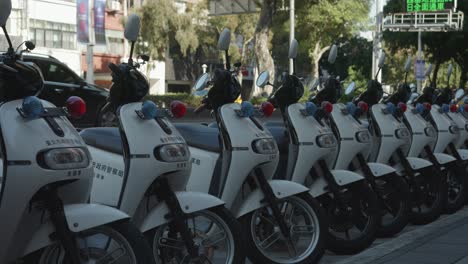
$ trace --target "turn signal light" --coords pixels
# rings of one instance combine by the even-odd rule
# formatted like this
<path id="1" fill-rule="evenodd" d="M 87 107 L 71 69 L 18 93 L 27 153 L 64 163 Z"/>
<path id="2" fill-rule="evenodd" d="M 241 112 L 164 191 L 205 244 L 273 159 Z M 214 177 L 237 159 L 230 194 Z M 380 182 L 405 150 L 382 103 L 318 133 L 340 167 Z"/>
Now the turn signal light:
<path id="1" fill-rule="evenodd" d="M 269 102 L 263 102 L 261 105 L 261 111 L 265 117 L 269 117 L 273 114 L 274 108 L 273 104 Z"/>
<path id="2" fill-rule="evenodd" d="M 66 107 L 71 117 L 77 119 L 77 118 L 81 118 L 86 112 L 86 104 L 83 99 L 77 96 L 72 96 L 68 98 L 66 102 Z"/>
<path id="3" fill-rule="evenodd" d="M 172 101 L 170 105 L 170 109 L 172 113 L 175 118 L 180 118 L 184 116 L 185 116 L 186 112 L 187 109 L 185 104 L 183 102 L 176 100 L 177 101 Z"/>

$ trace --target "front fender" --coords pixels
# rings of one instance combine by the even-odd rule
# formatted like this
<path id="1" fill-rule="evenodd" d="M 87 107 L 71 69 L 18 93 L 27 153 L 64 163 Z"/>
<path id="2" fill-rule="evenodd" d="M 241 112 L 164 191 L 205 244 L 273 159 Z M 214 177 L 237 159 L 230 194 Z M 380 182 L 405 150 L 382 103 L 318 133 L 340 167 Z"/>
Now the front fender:
<path id="1" fill-rule="evenodd" d="M 69 229 L 73 232 L 79 232 L 120 220 L 129 218 L 128 215 L 112 207 L 96 204 L 71 204 L 69 205 L 64 205 L 64 211 Z M 55 229 L 49 218 L 43 225 L 35 231 L 23 252 L 23 256 L 49 245 L 54 242 L 50 239 L 50 235 L 55 232 Z"/>
<path id="2" fill-rule="evenodd" d="M 302 185 L 294 182 L 282 180 L 269 180 L 269 184 L 271 187 L 276 198 L 280 199 L 284 198 L 309 191 L 309 189 Z M 262 207 L 266 206 L 267 204 L 263 202 L 264 195 L 261 189 L 256 189 L 248 195 L 239 208 L 234 214 L 238 218 L 255 210 Z"/>
<path id="3" fill-rule="evenodd" d="M 226 204 L 220 199 L 208 194 L 197 192 L 187 192 L 184 191 L 180 192 L 174 192 L 184 213 L 188 214 L 219 206 Z M 161 202 L 148 213 L 143 221 L 139 227 L 141 232 L 145 232 L 166 223 L 171 220 L 164 217 L 170 213 L 170 211 L 165 202 Z"/>
<path id="4" fill-rule="evenodd" d="M 331 170 L 331 172 L 338 185 L 343 186 L 364 179 L 364 177 L 359 174 L 355 172 L 344 170 Z M 313 197 L 317 197 L 324 194 L 329 192 L 328 186 L 328 182 L 323 178 L 325 177 L 318 177 L 318 178 L 314 180 L 310 187 L 310 193 Z"/>
<path id="5" fill-rule="evenodd" d="M 468 160 L 468 149 L 457 149 L 458 152 L 462 160 Z"/>
<path id="6" fill-rule="evenodd" d="M 434 165 L 429 161 L 421 158 L 413 157 L 406 157 L 410 165 L 412 170 L 415 171 L 432 166 Z M 403 175 L 404 173 L 404 168 L 401 162 L 393 166 L 396 171 L 399 175 Z"/>

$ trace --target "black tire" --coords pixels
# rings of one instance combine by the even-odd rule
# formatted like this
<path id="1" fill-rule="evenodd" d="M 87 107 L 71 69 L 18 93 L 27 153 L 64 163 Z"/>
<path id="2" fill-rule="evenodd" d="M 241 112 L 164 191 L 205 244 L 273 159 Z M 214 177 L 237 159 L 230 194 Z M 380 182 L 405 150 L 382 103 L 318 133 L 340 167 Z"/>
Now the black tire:
<path id="1" fill-rule="evenodd" d="M 254 212 L 250 213 L 246 215 L 241 218 L 241 222 L 245 233 L 246 240 L 247 252 L 248 256 L 252 263 L 258 264 L 262 263 L 277 264 L 291 263 L 292 264 L 309 264 L 318 263 L 323 256 L 325 251 L 324 248 L 324 237 L 327 229 L 326 226 L 326 221 L 325 214 L 318 201 L 314 199 L 311 195 L 307 193 L 303 193 L 292 197 L 298 198 L 305 202 L 315 214 L 317 218 L 319 225 L 319 233 L 318 240 L 314 249 L 308 256 L 299 261 L 280 262 L 276 262 L 271 259 L 260 251 L 257 246 L 252 236 L 251 226 L 252 220 L 254 216 Z M 284 201 L 289 198 L 286 198 L 279 201 Z"/>
<path id="2" fill-rule="evenodd" d="M 451 166 L 447 172 L 446 170 L 447 176 L 447 202 L 445 208 L 445 213 L 452 214 L 456 212 L 461 209 L 464 205 L 467 199 L 467 186 L 468 182 L 466 179 L 467 175 L 466 173 L 467 169 L 465 164 L 458 164 L 455 166 Z"/>
<path id="3" fill-rule="evenodd" d="M 223 206 L 211 208 L 206 210 L 214 214 L 221 219 L 228 228 L 232 235 L 232 239 L 234 240 L 234 247 L 233 261 L 229 264 L 241 264 L 245 263 L 246 255 L 246 250 L 244 242 L 243 231 L 242 233 L 241 225 L 237 219 L 232 215 L 232 213 Z M 159 227 L 144 233 L 147 239 L 154 255 L 155 253 L 156 255 L 154 241 L 155 243 L 154 237 Z M 156 256 L 153 257 L 156 258 Z"/>
<path id="4" fill-rule="evenodd" d="M 131 264 L 155 264 L 151 249 L 145 238 L 135 226 L 129 220 L 125 220 L 112 223 L 83 231 L 82 233 L 90 233 L 94 234 L 92 230 L 102 231 L 105 235 L 109 231 L 117 233 L 125 239 L 132 251 L 137 263 L 128 263 Z M 39 263 L 54 264 L 59 264 L 70 263 L 67 261 L 60 263 L 58 255 L 57 257 L 52 254 L 57 254 L 57 247 L 50 249 L 46 248 L 32 254 L 26 258 L 24 263 L 28 263 L 35 264 Z M 52 258 L 52 262 L 48 261 Z"/>
<path id="5" fill-rule="evenodd" d="M 369 186 L 365 180 L 349 184 L 347 190 L 343 193 L 346 204 L 351 210 L 351 215 L 346 217 L 350 217 L 354 220 L 344 218 L 343 215 L 336 215 L 336 206 L 331 204 L 336 202 L 334 199 L 326 200 L 330 198 L 326 193 L 327 198 L 322 195 L 319 199 L 327 212 L 330 225 L 327 234 L 326 245 L 327 249 L 337 254 L 342 254 L 347 255 L 359 253 L 370 246 L 376 238 L 378 228 L 380 221 L 380 210 L 378 197 Z M 353 239 L 347 237 L 343 238 L 336 235 L 339 233 L 347 234 L 346 230 L 348 231 L 354 227 L 361 232 L 359 236 Z M 366 223 L 362 226 L 362 221 L 358 224 L 353 223 L 356 217 L 365 218 Z"/>
<path id="6" fill-rule="evenodd" d="M 412 202 L 412 210 L 410 214 L 410 222 L 416 225 L 424 225 L 432 222 L 438 219 L 443 212 L 447 199 L 447 190 L 448 190 L 446 177 L 435 168 L 431 166 L 431 167 L 422 170 L 420 175 L 415 178 L 416 186 L 413 186 L 412 181 L 407 181 L 410 187 L 411 198 Z M 424 197 L 417 197 L 415 189 L 423 190 Z M 429 208 L 423 212 L 421 208 L 423 205 Z M 430 206 L 426 205 L 430 203 Z"/>
<path id="7" fill-rule="evenodd" d="M 377 187 L 378 190 L 375 190 L 380 200 L 382 211 L 382 215 L 387 214 L 390 210 L 394 216 L 389 222 L 385 221 L 385 216 L 382 217 L 377 233 L 377 237 L 391 237 L 397 234 L 403 230 L 409 222 L 409 217 L 411 210 L 411 204 L 409 187 L 403 178 L 395 173 L 388 176 L 381 177 L 376 179 Z M 378 183 L 383 181 L 383 185 Z"/>

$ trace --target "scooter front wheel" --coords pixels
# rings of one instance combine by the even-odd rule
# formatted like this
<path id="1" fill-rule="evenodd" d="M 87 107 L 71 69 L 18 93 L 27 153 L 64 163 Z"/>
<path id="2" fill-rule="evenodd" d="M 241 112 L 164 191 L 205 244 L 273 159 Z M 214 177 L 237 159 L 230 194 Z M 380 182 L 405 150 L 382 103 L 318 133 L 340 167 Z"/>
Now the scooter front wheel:
<path id="1" fill-rule="evenodd" d="M 267 206 L 256 210 L 242 217 L 241 223 L 247 236 L 248 255 L 250 260 L 254 263 L 290 264 L 307 264 L 316 263 L 320 260 L 324 253 L 323 239 L 326 229 L 323 210 L 318 203 L 311 195 L 307 193 L 281 199 L 278 204 L 282 216 L 289 230 L 289 238 L 283 235 L 270 207 Z"/>
<path id="2" fill-rule="evenodd" d="M 468 181 L 466 180 L 467 174 L 467 170 L 466 166 L 461 165 L 457 165 L 452 167 L 447 171 L 446 170 L 447 176 L 447 182 L 448 186 L 447 201 L 445 211 L 450 214 L 454 213 L 461 209 L 464 205 L 466 200 L 467 194 L 467 187 Z"/>
<path id="3" fill-rule="evenodd" d="M 83 231 L 77 234 L 77 244 L 79 249 L 80 261 L 84 264 L 88 263 L 141 264 L 154 263 L 150 248 L 144 237 L 137 228 L 127 221 L 117 222 Z M 57 243 L 46 248 L 42 251 L 39 258 L 39 263 L 36 258 L 32 263 L 45 264 L 62 264 L 71 263 L 67 259 L 66 254 L 61 245 Z"/>
<path id="4" fill-rule="evenodd" d="M 210 263 L 229 264 L 235 264 L 244 263 L 246 255 L 243 245 L 243 240 L 241 228 L 239 223 L 225 207 L 217 207 L 193 213 L 186 219 L 187 226 L 192 236 L 193 241 L 198 249 L 199 258 L 198 262 L 192 261 L 184 242 L 179 233 L 171 223 L 165 224 L 145 234 L 150 242 L 155 260 L 156 264 L 171 263 L 199 263 L 206 264 Z"/>

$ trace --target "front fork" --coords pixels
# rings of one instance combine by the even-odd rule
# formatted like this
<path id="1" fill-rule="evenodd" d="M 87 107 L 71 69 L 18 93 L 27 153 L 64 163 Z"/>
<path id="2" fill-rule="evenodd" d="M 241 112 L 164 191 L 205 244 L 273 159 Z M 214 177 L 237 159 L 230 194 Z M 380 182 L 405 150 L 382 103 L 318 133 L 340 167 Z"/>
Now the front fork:
<path id="1" fill-rule="evenodd" d="M 63 202 L 60 198 L 57 193 L 57 189 L 51 187 L 47 187 L 42 194 L 46 209 L 49 212 L 50 218 L 55 228 L 56 232 L 51 235 L 52 240 L 58 239 L 64 249 L 66 253 L 67 259 L 72 264 L 81 264 L 80 255 L 80 251 L 76 241 L 76 238 L 73 232 L 69 229 L 64 210 Z"/>
<path id="2" fill-rule="evenodd" d="M 187 250 L 190 256 L 192 261 L 196 263 L 201 263 L 198 248 L 193 241 L 191 233 L 186 223 L 187 215 L 183 211 L 178 200 L 167 179 L 163 177 L 155 183 L 155 192 L 159 200 L 166 202 L 170 212 L 169 214 L 164 216 L 167 219 L 173 218 L 172 223 L 176 230 L 181 236 L 184 241 Z"/>
<path id="3" fill-rule="evenodd" d="M 270 207 L 272 211 L 273 215 L 276 220 L 278 224 L 282 234 L 285 238 L 289 238 L 290 234 L 289 229 L 284 219 L 281 214 L 281 211 L 279 207 L 279 199 L 275 195 L 263 172 L 260 168 L 255 168 L 255 176 L 260 188 L 264 194 L 264 198 L 261 202 L 267 203 Z"/>

